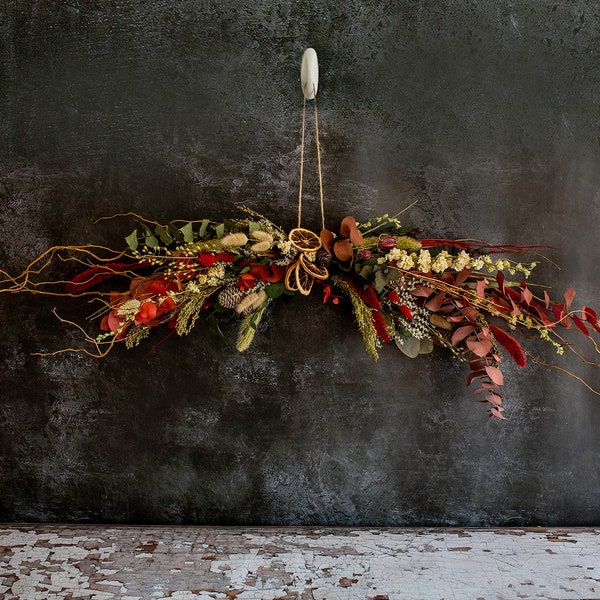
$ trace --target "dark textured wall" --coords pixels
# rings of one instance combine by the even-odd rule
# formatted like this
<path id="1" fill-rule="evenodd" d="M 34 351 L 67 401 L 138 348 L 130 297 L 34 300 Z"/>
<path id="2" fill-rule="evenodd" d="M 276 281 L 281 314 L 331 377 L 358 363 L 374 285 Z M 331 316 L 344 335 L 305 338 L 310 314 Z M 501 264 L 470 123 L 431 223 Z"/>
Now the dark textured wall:
<path id="1" fill-rule="evenodd" d="M 0 262 L 15 273 L 49 245 L 91 242 L 120 246 L 132 222 L 92 223 L 98 217 L 131 210 L 159 219 L 236 216 L 236 204 L 245 203 L 288 228 L 294 225 L 298 179 L 301 103 L 299 61 L 305 46 L 318 51 L 321 73 L 319 103 L 328 222 L 333 226 L 349 212 L 361 220 L 418 202 L 403 218 L 437 236 L 465 236 L 496 242 L 556 245 L 548 254 L 564 268 L 541 265 L 537 279 L 553 281 L 556 295 L 573 283 L 583 304 L 599 305 L 598 228 L 600 224 L 600 9 L 596 2 L 529 0 L 482 2 L 340 2 L 169 0 L 115 2 L 3 0 L 0 9 Z M 324 306 L 318 296 L 275 303 L 249 352 L 240 355 L 199 326 L 186 338 L 172 338 L 155 353 L 119 348 L 101 362 L 74 354 L 42 359 L 30 353 L 79 344 L 79 334 L 57 323 L 50 310 L 84 319 L 88 309 L 59 298 L 0 296 L 0 520 L 252 524 L 459 525 L 591 524 L 600 522 L 600 399 L 565 374 L 531 365 L 523 371 L 506 364 L 508 424 L 489 419 L 464 384 L 467 370 L 440 351 L 412 362 L 389 346 L 376 364 L 366 355 L 348 307 Z M 319 226 L 313 156 L 307 166 L 307 225 Z M 600 388 L 598 370 L 566 358 L 560 362 Z M 560 361 L 548 347 L 533 345 L 542 361 Z M 56 265 L 51 273 L 60 278 L 70 265 Z"/>

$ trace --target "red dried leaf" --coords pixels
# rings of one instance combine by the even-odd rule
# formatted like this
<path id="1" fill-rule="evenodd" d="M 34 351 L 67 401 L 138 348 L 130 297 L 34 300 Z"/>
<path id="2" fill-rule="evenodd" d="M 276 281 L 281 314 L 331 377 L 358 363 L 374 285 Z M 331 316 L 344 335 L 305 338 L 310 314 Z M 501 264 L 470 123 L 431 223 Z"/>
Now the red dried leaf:
<path id="1" fill-rule="evenodd" d="M 468 348 L 476 355 L 480 357 L 485 357 L 490 351 L 492 347 L 492 341 L 487 339 L 480 341 L 469 339 L 467 339 L 466 343 Z"/>
<path id="2" fill-rule="evenodd" d="M 572 324 L 571 319 L 567 315 L 565 311 L 565 306 L 560 303 L 554 303 L 552 307 L 553 314 L 556 316 L 557 320 L 563 327 L 567 328 L 571 328 Z"/>
<path id="3" fill-rule="evenodd" d="M 333 249 L 335 255 L 339 260 L 343 262 L 347 262 L 351 260 L 353 256 L 353 248 L 351 244 L 348 240 L 342 240 L 334 242 Z"/>
<path id="4" fill-rule="evenodd" d="M 364 240 L 362 234 L 358 229 L 356 226 L 355 226 L 350 229 L 349 240 L 356 246 L 361 246 L 364 242 Z"/>
<path id="5" fill-rule="evenodd" d="M 544 290 L 544 296 L 545 306 L 547 310 L 550 308 L 550 297 L 546 290 Z"/>
<path id="6" fill-rule="evenodd" d="M 433 294 L 435 290 L 432 288 L 427 287 L 423 285 L 417 285 L 411 292 L 412 295 L 416 297 L 423 297 L 427 298 Z"/>
<path id="7" fill-rule="evenodd" d="M 436 313 L 440 309 L 445 296 L 445 292 L 439 292 L 431 299 L 425 304 L 425 308 L 426 308 L 432 312 Z"/>
<path id="8" fill-rule="evenodd" d="M 320 238 L 323 246 L 326 251 L 330 254 L 332 254 L 333 243 L 334 241 L 334 236 L 332 232 L 328 230 L 324 229 L 320 232 Z"/>
<path id="9" fill-rule="evenodd" d="M 496 384 L 489 382 L 482 382 L 482 389 L 487 390 L 494 390 L 498 389 L 499 386 Z"/>
<path id="10" fill-rule="evenodd" d="M 504 295 L 505 292 L 505 285 L 504 287 L 505 280 L 505 276 L 503 272 L 502 271 L 498 271 L 496 277 L 497 282 L 500 290 L 501 290 Z"/>
<path id="11" fill-rule="evenodd" d="M 469 365 L 471 369 L 471 370 L 475 371 L 484 370 L 485 366 L 487 366 L 488 365 L 487 358 L 472 357 L 469 361 Z"/>
<path id="12" fill-rule="evenodd" d="M 551 318 L 548 312 L 541 306 L 536 304 L 531 306 L 532 310 L 536 313 L 544 325 L 548 327 L 552 327 L 555 325 L 555 321 Z"/>
<path id="13" fill-rule="evenodd" d="M 455 281 L 455 285 L 459 286 L 463 284 L 469 277 L 471 274 L 471 270 L 469 269 L 463 269 L 463 270 L 457 273 L 456 276 Z"/>
<path id="14" fill-rule="evenodd" d="M 490 416 L 493 416 L 502 420 L 503 420 L 507 421 L 508 419 L 501 414 L 505 410 L 501 407 L 492 407 L 489 412 L 490 412 Z"/>
<path id="15" fill-rule="evenodd" d="M 524 302 L 529 306 L 531 303 L 533 299 L 533 295 L 531 291 L 529 290 L 525 284 L 521 284 L 523 285 L 522 293 L 521 291 L 521 296 Z"/>
<path id="16" fill-rule="evenodd" d="M 157 305 L 151 301 L 147 301 L 142 304 L 139 311 L 136 316 L 134 320 L 138 323 L 142 323 L 147 324 L 151 321 L 156 318 L 158 310 Z"/>
<path id="17" fill-rule="evenodd" d="M 573 321 L 578 329 L 587 336 L 589 336 L 590 335 L 588 330 L 585 324 L 580 318 L 575 315 L 572 315 L 572 317 Z"/>
<path id="18" fill-rule="evenodd" d="M 592 325 L 596 325 L 598 321 L 597 315 L 596 314 L 594 310 L 588 307 L 584 306 L 583 308 L 582 306 L 582 318 L 587 321 L 591 323 Z"/>
<path id="19" fill-rule="evenodd" d="M 457 345 L 476 329 L 476 327 L 472 325 L 466 325 L 456 329 L 451 338 L 451 342 L 453 346 Z"/>
<path id="20" fill-rule="evenodd" d="M 349 238 L 352 228 L 356 229 L 356 222 L 355 218 L 351 216 L 347 216 L 341 221 L 340 228 L 340 233 L 341 237 L 345 238 Z"/>
<path id="21" fill-rule="evenodd" d="M 476 286 L 476 292 L 478 297 L 483 299 L 484 297 L 485 299 L 485 289 L 488 282 L 486 279 L 481 279 L 483 280 L 478 280 Z"/>
<path id="22" fill-rule="evenodd" d="M 563 318 L 564 312 L 564 305 L 561 303 L 553 303 L 552 306 L 552 311 L 558 321 L 559 321 Z"/>
<path id="23" fill-rule="evenodd" d="M 492 295 L 492 301 L 496 309 L 500 312 L 506 313 L 510 313 L 513 311 L 514 303 L 512 303 L 512 307 L 506 300 L 494 292 Z"/>
<path id="24" fill-rule="evenodd" d="M 573 287 L 569 287 L 564 293 L 565 303 L 566 310 L 569 311 L 572 302 L 576 294 L 576 292 L 574 288 Z"/>
<path id="25" fill-rule="evenodd" d="M 492 382 L 500 386 L 504 385 L 504 378 L 502 373 L 499 368 L 492 366 L 488 366 L 484 368 L 486 372 Z"/>
<path id="26" fill-rule="evenodd" d="M 486 394 L 485 398 L 489 403 L 497 407 L 502 405 L 502 396 L 498 394 L 494 393 L 491 393 L 487 395 Z"/>
<path id="27" fill-rule="evenodd" d="M 456 324 L 467 321 L 466 320 L 464 316 L 465 315 L 460 314 L 458 315 L 451 315 L 446 317 L 449 322 L 452 323 Z M 442 307 L 444 308 L 440 309 L 440 314 L 447 314 L 447 307 Z"/>
<path id="28" fill-rule="evenodd" d="M 485 370 L 480 370 L 469 374 L 467 378 L 467 386 L 468 386 L 476 379 L 485 376 L 486 374 Z"/>
<path id="29" fill-rule="evenodd" d="M 141 269 L 149 266 L 149 262 L 131 263 L 125 263 L 112 262 L 101 265 L 91 267 L 75 276 L 71 281 L 66 284 L 66 290 L 70 293 L 80 293 L 114 276 L 123 275 L 130 271 Z"/>
<path id="30" fill-rule="evenodd" d="M 510 300 L 512 308 L 511 314 L 514 316 L 518 316 L 523 313 L 511 298 Z"/>
<path id="31" fill-rule="evenodd" d="M 449 315 L 455 311 L 455 305 L 446 303 L 440 308 L 438 312 L 445 315 L 450 319 Z M 464 320 L 464 316 L 460 315 L 458 320 Z M 453 322 L 457 322 L 455 318 Z"/>
<path id="32" fill-rule="evenodd" d="M 477 310 L 470 306 L 467 306 L 461 310 L 466 319 L 470 322 L 475 322 L 475 319 L 477 315 Z"/>

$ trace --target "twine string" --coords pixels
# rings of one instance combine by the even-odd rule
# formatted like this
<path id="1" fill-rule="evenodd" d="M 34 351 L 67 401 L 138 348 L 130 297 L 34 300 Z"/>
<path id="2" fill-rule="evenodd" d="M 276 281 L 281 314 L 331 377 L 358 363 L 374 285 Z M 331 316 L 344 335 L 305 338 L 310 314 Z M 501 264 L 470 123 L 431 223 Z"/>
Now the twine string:
<path id="1" fill-rule="evenodd" d="M 304 157 L 305 135 L 306 102 L 306 88 L 304 91 L 304 96 L 302 118 L 301 152 L 300 163 L 299 186 L 298 209 L 298 228 L 302 227 L 301 226 L 302 199 L 303 183 L 303 177 Z"/>
<path id="2" fill-rule="evenodd" d="M 322 229 L 325 229 L 325 223 L 324 200 L 322 175 L 321 156 L 318 122 L 318 114 L 316 98 L 316 91 L 313 84 L 314 100 L 313 98 L 314 106 L 315 132 L 317 156 L 319 187 L 320 207 L 321 211 Z M 306 88 L 304 94 L 302 117 L 302 127 L 301 150 L 300 164 L 299 185 L 298 208 L 298 228 L 301 228 L 302 208 L 303 178 L 304 172 L 305 137 L 306 131 Z"/>

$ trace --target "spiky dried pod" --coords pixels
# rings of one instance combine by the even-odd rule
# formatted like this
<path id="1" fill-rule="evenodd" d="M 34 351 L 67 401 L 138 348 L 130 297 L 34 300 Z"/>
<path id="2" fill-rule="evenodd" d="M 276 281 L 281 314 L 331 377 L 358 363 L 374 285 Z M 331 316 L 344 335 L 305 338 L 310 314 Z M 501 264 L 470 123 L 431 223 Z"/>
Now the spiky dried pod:
<path id="1" fill-rule="evenodd" d="M 241 290 L 235 285 L 230 285 L 225 288 L 220 292 L 218 296 L 218 300 L 219 304 L 225 308 L 232 309 L 236 309 L 241 300 L 245 296 L 245 292 Z"/>

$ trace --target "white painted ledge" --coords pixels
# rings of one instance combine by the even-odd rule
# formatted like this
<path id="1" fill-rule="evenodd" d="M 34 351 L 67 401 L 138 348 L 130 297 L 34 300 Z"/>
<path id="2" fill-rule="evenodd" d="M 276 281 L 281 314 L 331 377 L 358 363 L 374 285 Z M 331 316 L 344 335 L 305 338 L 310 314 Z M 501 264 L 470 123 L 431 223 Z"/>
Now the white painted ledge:
<path id="1" fill-rule="evenodd" d="M 104 599 L 222 599 L 226 600 L 309 599 L 490 599 L 532 598 L 600 599 L 600 529 L 372 529 L 145 527 L 45 525 L 0 525 L 0 599 L 49 600 L 69 598 Z"/>

